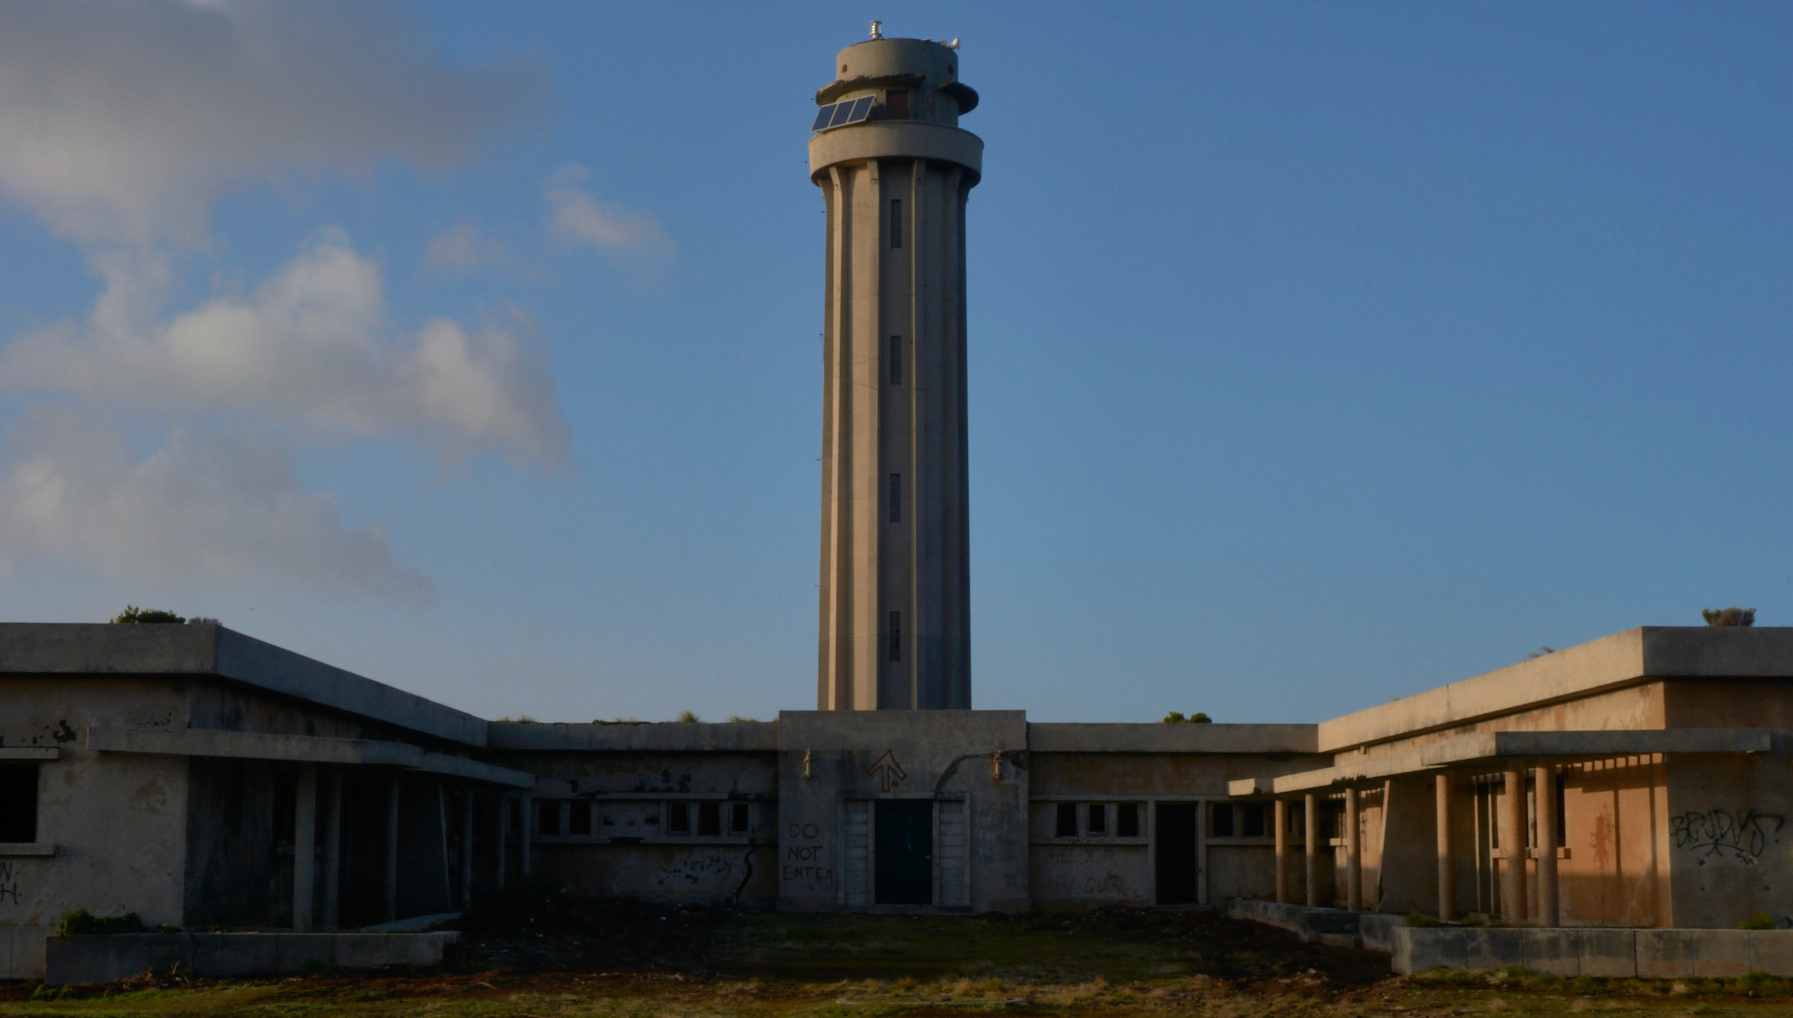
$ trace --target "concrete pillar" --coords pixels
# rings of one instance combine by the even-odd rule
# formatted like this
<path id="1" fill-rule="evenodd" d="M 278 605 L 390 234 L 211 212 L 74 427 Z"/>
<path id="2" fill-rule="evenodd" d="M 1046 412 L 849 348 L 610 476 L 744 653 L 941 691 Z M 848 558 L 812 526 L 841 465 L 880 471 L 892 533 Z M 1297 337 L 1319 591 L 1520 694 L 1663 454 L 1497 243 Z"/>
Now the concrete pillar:
<path id="1" fill-rule="evenodd" d="M 1308 907 L 1320 907 L 1320 900 L 1318 873 L 1318 845 L 1321 839 L 1318 806 L 1318 796 L 1313 792 L 1304 795 L 1304 850 L 1306 903 Z"/>
<path id="2" fill-rule="evenodd" d="M 315 862 L 317 802 L 317 770 L 315 764 L 302 764 L 299 769 L 295 799 L 292 929 L 296 932 L 310 932 L 313 927 L 313 906 L 315 891 Z"/>
<path id="3" fill-rule="evenodd" d="M 535 820 L 532 793 L 524 792 L 520 799 L 519 868 L 521 881 L 527 882 L 531 874 L 531 860 L 532 834 Z"/>
<path id="4" fill-rule="evenodd" d="M 385 870 L 383 887 L 384 895 L 384 919 L 389 922 L 397 919 L 397 908 L 399 844 L 400 798 L 402 776 L 396 773 L 390 777 L 387 802 Z"/>
<path id="5" fill-rule="evenodd" d="M 460 853 L 459 866 L 460 874 L 461 906 L 471 905 L 473 874 L 474 802 L 474 792 L 472 788 L 466 788 L 460 798 L 461 805 L 460 826 Z"/>
<path id="6" fill-rule="evenodd" d="M 494 860 L 495 864 L 494 887 L 501 890 L 505 885 L 506 873 L 506 854 L 509 826 L 511 803 L 510 796 L 506 793 L 500 792 L 494 794 L 496 817 L 496 834 Z"/>
<path id="7" fill-rule="evenodd" d="M 1501 886 L 1502 914 L 1510 924 L 1526 923 L 1526 799 L 1525 772 L 1520 762 L 1514 761 L 1508 764 L 1505 772 L 1499 835 L 1505 859 Z"/>
<path id="8" fill-rule="evenodd" d="M 1455 862 L 1451 834 L 1452 827 L 1451 804 L 1451 776 L 1447 773 L 1440 773 L 1435 776 L 1436 815 L 1435 819 L 1438 893 L 1438 919 L 1453 922 L 1456 918 L 1455 885 Z"/>
<path id="9" fill-rule="evenodd" d="M 1362 872 L 1359 830 L 1359 796 L 1357 788 L 1346 788 L 1345 793 L 1345 837 L 1347 880 L 1346 908 L 1350 911 L 1361 911 L 1363 906 L 1362 889 Z"/>
<path id="10" fill-rule="evenodd" d="M 326 797 L 323 840 L 324 884 L 322 911 L 322 926 L 326 929 L 337 929 L 340 925 L 340 891 L 343 781 L 341 771 L 333 768 L 327 772 L 325 781 Z"/>
<path id="11" fill-rule="evenodd" d="M 1558 836 L 1555 803 L 1555 781 L 1554 765 L 1546 761 L 1535 768 L 1535 809 L 1538 838 L 1537 855 L 1537 924 L 1544 927 L 1555 927 L 1559 925 L 1559 912 L 1557 858 Z"/>
<path id="12" fill-rule="evenodd" d="M 1274 801 L 1273 811 L 1275 855 L 1275 901 L 1280 904 L 1287 903 L 1289 898 L 1287 844 L 1288 812 L 1288 800 L 1279 798 Z"/>

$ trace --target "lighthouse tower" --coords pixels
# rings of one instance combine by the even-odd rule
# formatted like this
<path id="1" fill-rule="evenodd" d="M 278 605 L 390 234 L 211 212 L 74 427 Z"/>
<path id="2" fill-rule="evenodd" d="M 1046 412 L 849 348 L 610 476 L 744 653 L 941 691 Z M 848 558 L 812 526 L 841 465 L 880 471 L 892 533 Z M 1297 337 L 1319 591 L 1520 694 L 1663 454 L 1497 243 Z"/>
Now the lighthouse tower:
<path id="1" fill-rule="evenodd" d="M 883 38 L 875 21 L 871 38 L 838 52 L 835 80 L 821 89 L 809 150 L 810 173 L 827 202 L 818 707 L 822 709 L 970 709 L 970 683 L 964 215 L 968 193 L 980 178 L 982 141 L 958 127 L 959 116 L 977 106 L 977 93 L 958 81 L 958 46 L 923 40 Z"/>

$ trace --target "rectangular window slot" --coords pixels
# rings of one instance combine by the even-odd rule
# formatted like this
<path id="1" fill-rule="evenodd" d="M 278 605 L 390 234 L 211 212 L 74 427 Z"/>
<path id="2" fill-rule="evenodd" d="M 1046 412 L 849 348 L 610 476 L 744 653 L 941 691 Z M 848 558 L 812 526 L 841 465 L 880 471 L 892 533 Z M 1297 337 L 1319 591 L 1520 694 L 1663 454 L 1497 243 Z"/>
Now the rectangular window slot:
<path id="1" fill-rule="evenodd" d="M 889 633 L 889 660 L 893 662 L 900 662 L 902 642 L 901 637 L 901 613 L 893 610 L 889 615 L 888 625 Z"/>
<path id="2" fill-rule="evenodd" d="M 885 120 L 906 120 L 911 118 L 910 105 L 910 93 L 906 90 L 892 90 L 886 93 Z"/>
<path id="3" fill-rule="evenodd" d="M 1116 833 L 1118 837 L 1128 838 L 1140 836 L 1139 810 L 1139 803 L 1122 803 L 1116 805 Z"/>
<path id="4" fill-rule="evenodd" d="M 1214 837 L 1230 837 L 1235 836 L 1236 831 L 1233 805 L 1229 803 L 1216 803 L 1212 809 L 1212 818 L 1210 835 Z"/>
<path id="5" fill-rule="evenodd" d="M 1092 835 L 1107 834 L 1107 808 L 1105 804 L 1091 804 L 1088 808 L 1088 832 Z"/>
<path id="6" fill-rule="evenodd" d="M 591 835 L 592 803 L 586 800 L 576 800 L 571 803 L 566 834 L 577 836 L 587 836 Z"/>
<path id="7" fill-rule="evenodd" d="M 704 802 L 698 804 L 698 826 L 697 835 L 702 836 L 719 836 L 721 832 L 720 802 Z"/>
<path id="8" fill-rule="evenodd" d="M 891 199 L 890 204 L 890 222 L 889 233 L 891 242 L 890 246 L 894 249 L 902 247 L 902 199 Z"/>
<path id="9" fill-rule="evenodd" d="M 734 835 L 744 835 L 750 832 L 750 820 L 749 805 L 745 803 L 731 803 L 729 811 L 729 834 Z"/>
<path id="10" fill-rule="evenodd" d="M 537 810 L 537 833 L 543 836 L 556 836 L 561 833 L 560 824 L 560 802 L 556 800 L 540 800 L 536 802 Z"/>
<path id="11" fill-rule="evenodd" d="M 890 523 L 900 523 L 902 518 L 901 508 L 902 502 L 902 494 L 901 475 L 893 472 L 889 475 L 888 488 L 888 518 Z"/>
<path id="12" fill-rule="evenodd" d="M 1059 803 L 1056 808 L 1055 837 L 1076 837 L 1078 832 L 1076 804 L 1071 803 Z"/>
<path id="13" fill-rule="evenodd" d="M 35 843 L 37 834 L 38 792 L 38 764 L 0 764 L 0 843 Z"/>
<path id="14" fill-rule="evenodd" d="M 889 339 L 888 368 L 887 376 L 891 386 L 901 385 L 903 381 L 903 363 L 902 336 L 892 335 Z"/>
<path id="15" fill-rule="evenodd" d="M 688 835 L 691 831 L 689 804 L 684 802 L 672 802 L 667 805 L 667 834 Z"/>

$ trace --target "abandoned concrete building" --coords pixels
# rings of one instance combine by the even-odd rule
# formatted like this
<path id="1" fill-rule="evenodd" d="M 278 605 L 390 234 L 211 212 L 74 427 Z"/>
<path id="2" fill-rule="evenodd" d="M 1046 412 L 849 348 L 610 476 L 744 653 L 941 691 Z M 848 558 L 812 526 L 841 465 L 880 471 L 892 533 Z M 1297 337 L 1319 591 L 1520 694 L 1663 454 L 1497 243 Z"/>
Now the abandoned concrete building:
<path id="1" fill-rule="evenodd" d="M 78 908 L 187 929 L 344 930 L 455 910 L 477 892 L 527 878 L 603 895 L 811 910 L 973 911 L 1262 901 L 1297 910 L 1490 917 L 1532 929 L 1733 928 L 1753 915 L 1793 912 L 1793 629 L 1637 628 L 1319 724 L 1030 723 L 1022 711 L 971 710 L 968 596 L 964 213 L 981 171 L 982 142 L 956 125 L 978 96 L 958 80 L 955 47 L 875 36 L 838 54 L 835 80 L 818 93 L 809 169 L 827 207 L 818 708 L 746 723 L 550 724 L 484 720 L 215 625 L 0 624 L 0 977 L 40 977 L 57 917 Z"/>

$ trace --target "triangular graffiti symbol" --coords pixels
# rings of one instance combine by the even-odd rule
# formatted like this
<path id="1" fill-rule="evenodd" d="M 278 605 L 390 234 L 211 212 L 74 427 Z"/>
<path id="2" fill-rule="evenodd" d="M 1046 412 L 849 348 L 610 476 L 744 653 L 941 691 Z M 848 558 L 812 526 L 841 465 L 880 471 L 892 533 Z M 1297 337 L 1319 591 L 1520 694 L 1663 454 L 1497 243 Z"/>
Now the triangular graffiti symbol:
<path id="1" fill-rule="evenodd" d="M 881 791 L 888 792 L 907 777 L 907 773 L 896 760 L 893 750 L 888 749 L 865 771 L 868 776 L 877 775 L 880 779 Z"/>

